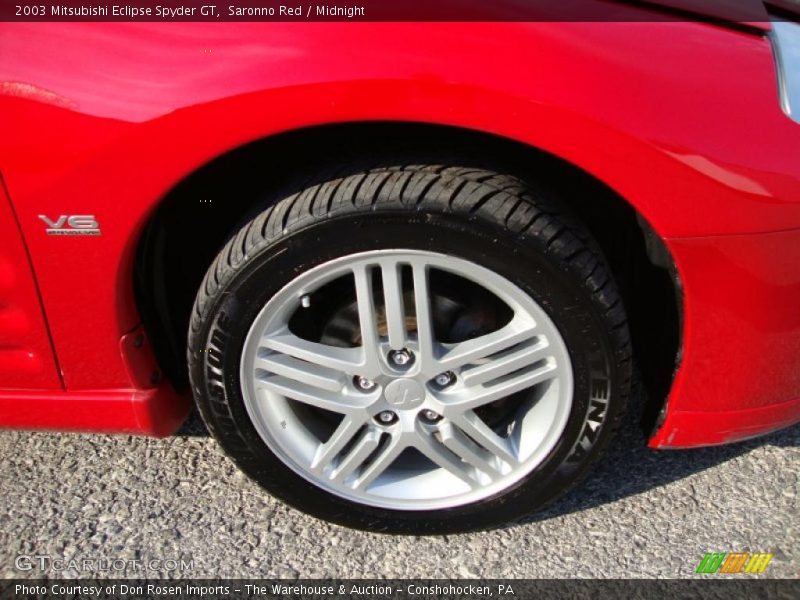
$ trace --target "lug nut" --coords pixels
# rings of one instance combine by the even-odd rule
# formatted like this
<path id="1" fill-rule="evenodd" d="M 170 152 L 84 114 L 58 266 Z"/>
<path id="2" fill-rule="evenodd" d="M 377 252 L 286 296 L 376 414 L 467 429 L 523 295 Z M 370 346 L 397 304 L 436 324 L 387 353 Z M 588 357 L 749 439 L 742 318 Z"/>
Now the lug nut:
<path id="1" fill-rule="evenodd" d="M 430 409 L 425 409 L 427 410 L 422 411 L 421 415 L 424 420 L 428 422 L 436 422 L 441 418 L 439 414 L 434 411 Z"/>
<path id="2" fill-rule="evenodd" d="M 391 411 L 382 411 L 377 415 L 377 419 L 381 422 L 385 424 L 391 423 L 396 419 L 396 415 Z"/>
<path id="3" fill-rule="evenodd" d="M 406 349 L 400 349 L 402 350 L 393 351 L 389 353 L 389 359 L 394 365 L 402 367 L 409 365 L 413 360 L 413 356 L 411 352 Z"/>
<path id="4" fill-rule="evenodd" d="M 436 385 L 443 388 L 448 386 L 454 383 L 456 378 L 455 374 L 451 371 L 447 371 L 439 374 L 434 379 Z"/>
<path id="5" fill-rule="evenodd" d="M 359 389 L 363 391 L 369 391 L 373 390 L 376 386 L 375 382 L 365 377 L 361 376 L 356 376 L 354 383 Z"/>

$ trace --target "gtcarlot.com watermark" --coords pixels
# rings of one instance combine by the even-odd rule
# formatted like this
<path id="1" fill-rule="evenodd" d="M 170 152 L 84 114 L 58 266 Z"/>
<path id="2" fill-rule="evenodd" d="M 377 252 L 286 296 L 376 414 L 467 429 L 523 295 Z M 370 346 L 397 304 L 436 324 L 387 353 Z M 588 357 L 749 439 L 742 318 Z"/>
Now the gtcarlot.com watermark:
<path id="1" fill-rule="evenodd" d="M 44 554 L 36 554 L 34 555 L 18 555 L 15 560 L 15 568 L 20 571 L 59 572 L 109 572 L 120 573 L 165 572 L 192 571 L 194 567 L 194 560 L 182 558 L 176 559 L 150 559 L 144 560 L 124 558 L 98 558 L 94 557 L 62 558 Z"/>

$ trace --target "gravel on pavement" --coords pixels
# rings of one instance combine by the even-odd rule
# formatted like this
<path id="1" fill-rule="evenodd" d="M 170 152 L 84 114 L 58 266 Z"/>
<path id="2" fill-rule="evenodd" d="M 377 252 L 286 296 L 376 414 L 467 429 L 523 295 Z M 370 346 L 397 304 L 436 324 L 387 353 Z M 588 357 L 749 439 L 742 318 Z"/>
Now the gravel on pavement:
<path id="1" fill-rule="evenodd" d="M 775 556 L 763 576 L 793 578 L 800 576 L 800 515 L 798 509 L 798 474 L 800 463 L 800 426 L 731 446 L 659 453 L 646 448 L 633 418 L 585 482 L 540 514 L 493 531 L 433 537 L 391 536 L 351 530 L 309 517 L 273 499 L 237 469 L 195 420 L 177 436 L 163 439 L 117 436 L 0 431 L 0 577 L 38 577 L 44 574 L 36 568 L 22 571 L 17 557 L 43 555 L 58 559 L 125 559 L 143 564 L 120 571 L 48 572 L 50 576 L 115 577 L 326 577 L 457 578 L 692 577 L 705 552 L 773 552 Z M 168 562 L 184 560 L 184 569 Z"/>

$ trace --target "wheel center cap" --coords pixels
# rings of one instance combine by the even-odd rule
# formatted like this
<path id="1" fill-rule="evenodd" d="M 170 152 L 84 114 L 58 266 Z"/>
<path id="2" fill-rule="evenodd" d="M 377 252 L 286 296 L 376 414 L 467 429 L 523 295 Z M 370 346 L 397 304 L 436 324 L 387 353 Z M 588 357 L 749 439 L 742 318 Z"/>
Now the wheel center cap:
<path id="1" fill-rule="evenodd" d="M 422 385 L 413 379 L 397 379 L 391 382 L 385 387 L 384 396 L 387 403 L 395 408 L 405 410 L 417 408 L 422 404 L 425 398 L 425 391 Z"/>

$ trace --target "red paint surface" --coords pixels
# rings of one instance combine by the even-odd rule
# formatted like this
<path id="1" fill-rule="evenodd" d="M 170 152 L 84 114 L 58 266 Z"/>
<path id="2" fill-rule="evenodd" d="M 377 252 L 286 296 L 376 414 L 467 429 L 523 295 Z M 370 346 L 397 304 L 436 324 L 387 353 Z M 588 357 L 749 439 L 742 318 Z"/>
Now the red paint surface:
<path id="1" fill-rule="evenodd" d="M 160 437 L 174 433 L 186 418 L 190 407 L 190 399 L 186 396 L 176 394 L 166 385 L 158 389 L 146 390 L 107 390 L 74 392 L 0 391 L 0 426 L 5 428 L 110 433 L 142 434 Z"/>
<path id="2" fill-rule="evenodd" d="M 789 306 L 800 306 L 796 234 L 788 232 L 800 228 L 800 127 L 781 113 L 771 47 L 764 37 L 697 23 L 233 24 L 38 24 L 0 24 L 0 112 L 3 116 L 0 165 L 29 247 L 68 392 L 132 388 L 131 371 L 120 351 L 120 339 L 140 323 L 132 295 L 132 261 L 139 233 L 161 198 L 186 175 L 225 151 L 276 133 L 319 124 L 381 120 L 446 124 L 505 136 L 558 155 L 598 177 L 634 205 L 669 243 L 683 277 L 687 311 L 684 358 L 669 402 L 670 411 L 747 411 L 797 398 L 798 328 Z M 102 237 L 46 237 L 39 215 L 95 214 L 101 225 Z M 743 341 L 772 360 L 738 358 Z M 767 368 L 771 379 L 756 385 L 756 367 Z M 709 442 L 699 430 L 687 445 Z M 747 316 L 752 307 L 765 309 L 769 316 Z M 787 230 L 776 237 L 754 234 Z"/>
<path id="3" fill-rule="evenodd" d="M 23 240 L 12 208 L 9 203 L 0 180 L 0 382 L 3 388 L 12 388 L 62 389 L 38 294 Z"/>
<path id="4" fill-rule="evenodd" d="M 707 412 L 674 410 L 669 412 L 665 422 L 661 428 L 649 441 L 648 445 L 653 448 L 667 448 L 674 449 L 695 447 L 701 445 L 720 445 L 744 440 L 771 432 L 796 423 L 800 418 L 800 399 L 769 405 L 753 409 L 719 411 Z"/>
<path id="5" fill-rule="evenodd" d="M 715 444 L 743 439 L 800 421 L 800 230 L 781 232 L 667 240 L 685 287 L 683 360 L 672 387 L 666 421 L 649 443 L 654 447 L 686 447 L 702 444 Z"/>

